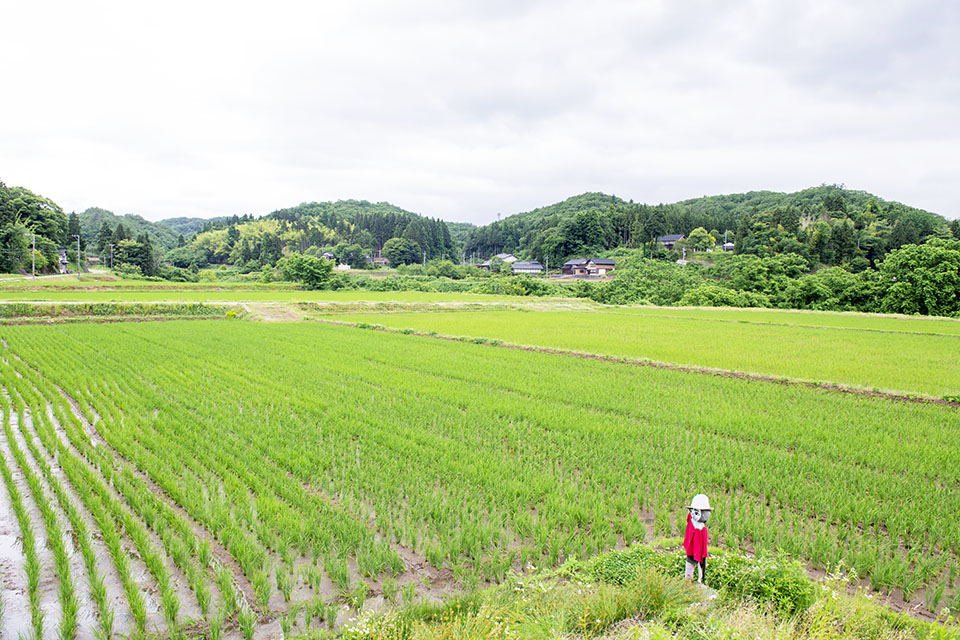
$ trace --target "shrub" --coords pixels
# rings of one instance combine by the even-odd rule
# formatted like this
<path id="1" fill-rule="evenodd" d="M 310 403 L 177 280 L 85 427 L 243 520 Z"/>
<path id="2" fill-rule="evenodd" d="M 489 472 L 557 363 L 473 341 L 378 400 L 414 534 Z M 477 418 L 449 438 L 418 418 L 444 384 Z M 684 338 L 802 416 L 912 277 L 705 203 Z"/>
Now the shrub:
<path id="1" fill-rule="evenodd" d="M 714 589 L 722 589 L 737 597 L 755 599 L 761 602 L 770 603 L 785 614 L 795 614 L 807 610 L 817 598 L 815 584 L 808 578 L 799 562 L 781 558 L 750 558 L 734 552 L 715 551 L 707 561 L 706 584 Z M 685 552 L 661 552 L 644 545 L 637 545 L 631 549 L 602 555 L 588 564 L 588 570 L 595 578 L 614 585 L 625 585 L 635 578 L 638 572 L 651 569 L 667 575 L 682 575 L 685 563 Z"/>

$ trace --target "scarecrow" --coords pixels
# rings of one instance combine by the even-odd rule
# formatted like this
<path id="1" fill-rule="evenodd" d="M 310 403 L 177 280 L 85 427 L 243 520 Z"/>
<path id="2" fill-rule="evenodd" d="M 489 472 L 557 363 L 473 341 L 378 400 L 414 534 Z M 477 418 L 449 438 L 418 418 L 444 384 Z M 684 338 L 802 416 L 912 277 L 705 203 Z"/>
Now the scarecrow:
<path id="1" fill-rule="evenodd" d="M 685 577 L 692 581 L 694 577 L 696 566 L 700 566 L 699 582 L 703 582 L 705 575 L 705 561 L 708 555 L 708 531 L 705 525 L 709 517 L 711 509 L 708 498 L 703 494 L 698 494 L 693 499 L 688 509 L 687 525 L 683 545 L 687 555 L 686 560 Z"/>

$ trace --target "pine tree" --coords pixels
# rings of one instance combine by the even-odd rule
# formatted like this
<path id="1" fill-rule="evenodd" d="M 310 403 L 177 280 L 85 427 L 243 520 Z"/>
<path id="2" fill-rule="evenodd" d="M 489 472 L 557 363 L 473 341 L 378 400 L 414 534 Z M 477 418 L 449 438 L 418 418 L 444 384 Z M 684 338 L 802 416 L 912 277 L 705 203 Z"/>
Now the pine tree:
<path id="1" fill-rule="evenodd" d="M 112 241 L 113 233 L 107 221 L 103 220 L 98 237 L 98 246 L 100 253 L 105 253 L 108 249 L 109 245 Z"/>
<path id="2" fill-rule="evenodd" d="M 68 225 L 67 230 L 68 240 L 73 241 L 76 236 L 80 236 L 80 246 L 81 250 L 85 249 L 86 243 L 82 236 L 79 218 L 75 212 L 71 212 L 68 219 Z"/>
<path id="3" fill-rule="evenodd" d="M 154 276 L 156 269 L 154 261 L 154 257 L 151 243 L 147 234 L 144 233 L 136 239 L 141 246 L 139 265 L 144 276 Z"/>

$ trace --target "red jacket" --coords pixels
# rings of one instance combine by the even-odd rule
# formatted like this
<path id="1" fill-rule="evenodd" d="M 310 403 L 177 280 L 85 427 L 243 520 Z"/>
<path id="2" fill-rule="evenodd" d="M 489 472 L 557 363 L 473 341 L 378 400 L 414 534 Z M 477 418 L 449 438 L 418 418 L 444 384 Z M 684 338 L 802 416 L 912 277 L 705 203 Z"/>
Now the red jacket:
<path id="1" fill-rule="evenodd" d="M 691 516 L 688 512 L 687 525 L 683 545 L 687 555 L 693 557 L 697 563 L 708 557 L 708 531 L 706 526 L 699 530 L 693 525 Z"/>

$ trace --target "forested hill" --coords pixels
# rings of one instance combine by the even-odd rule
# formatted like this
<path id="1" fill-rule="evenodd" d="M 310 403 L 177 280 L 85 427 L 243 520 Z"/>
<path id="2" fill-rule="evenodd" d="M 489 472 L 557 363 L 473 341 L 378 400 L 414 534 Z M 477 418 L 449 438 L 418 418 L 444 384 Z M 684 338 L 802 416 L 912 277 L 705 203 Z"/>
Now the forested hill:
<path id="1" fill-rule="evenodd" d="M 198 232 L 210 223 L 220 223 L 230 218 L 226 216 L 207 218 L 178 217 L 161 220 L 155 224 L 164 226 L 173 230 L 176 235 L 182 235 L 188 239 Z"/>
<path id="2" fill-rule="evenodd" d="M 210 223 L 210 219 L 188 218 L 174 218 L 153 223 L 136 214 L 117 215 L 110 211 L 97 207 L 92 207 L 78 214 L 81 227 L 81 232 L 85 245 L 98 249 L 101 237 L 106 238 L 108 231 L 111 236 L 118 226 L 122 224 L 126 238 L 137 238 L 146 233 L 154 247 L 162 253 L 177 246 L 180 235 L 189 238 L 204 225 Z"/>
<path id="3" fill-rule="evenodd" d="M 471 231 L 464 246 L 467 253 L 486 256 L 501 252 L 558 264 L 570 257 L 624 248 L 653 247 L 653 240 L 662 234 L 689 234 L 700 227 L 722 243 L 724 235 L 736 244 L 736 252 L 758 254 L 797 253 L 811 264 L 845 264 L 859 258 L 873 264 L 892 249 L 937 235 L 950 236 L 952 231 L 944 217 L 896 202 L 887 201 L 867 192 L 851 190 L 835 185 L 823 185 L 793 193 L 763 191 L 698 198 L 671 204 L 646 205 L 623 201 L 615 196 L 589 192 L 547 207 L 515 215 Z"/>
<path id="4" fill-rule="evenodd" d="M 357 266 L 365 266 L 367 257 L 381 254 L 394 264 L 407 263 L 442 257 L 453 258 L 458 255 L 459 244 L 455 241 L 447 224 L 441 220 L 424 217 L 386 202 L 376 203 L 359 200 L 343 200 L 334 202 L 312 202 L 277 210 L 260 218 L 250 216 L 234 217 L 206 224 L 188 244 L 167 254 L 166 259 L 176 266 L 184 267 L 214 264 L 230 264 L 249 269 L 271 266 L 287 251 L 316 255 L 327 250 L 334 252 L 338 260 Z"/>

